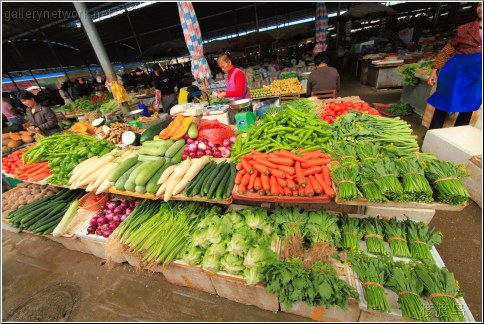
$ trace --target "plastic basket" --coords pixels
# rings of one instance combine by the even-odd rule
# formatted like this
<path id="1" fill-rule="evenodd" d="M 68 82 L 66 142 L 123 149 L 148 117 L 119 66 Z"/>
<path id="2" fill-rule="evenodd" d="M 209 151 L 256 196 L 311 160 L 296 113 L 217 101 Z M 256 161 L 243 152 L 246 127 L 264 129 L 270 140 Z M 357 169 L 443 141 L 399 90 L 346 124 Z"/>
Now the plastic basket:
<path id="1" fill-rule="evenodd" d="M 90 192 L 82 197 L 80 201 L 79 208 L 88 210 L 93 211 L 97 211 L 102 205 L 108 201 L 108 194 L 101 194 L 101 196 L 103 196 L 100 200 L 95 203 L 93 203 L 93 199 L 97 196 L 94 192 Z"/>

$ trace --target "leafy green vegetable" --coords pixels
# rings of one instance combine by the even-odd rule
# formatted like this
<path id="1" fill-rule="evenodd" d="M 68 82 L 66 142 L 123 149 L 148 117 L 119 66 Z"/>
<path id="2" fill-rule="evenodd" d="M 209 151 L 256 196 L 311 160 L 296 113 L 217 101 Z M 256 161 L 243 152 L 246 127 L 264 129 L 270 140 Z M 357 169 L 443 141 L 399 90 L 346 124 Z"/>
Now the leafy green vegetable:
<path id="1" fill-rule="evenodd" d="M 365 219 L 360 223 L 363 227 L 368 252 L 376 254 L 386 254 L 388 253 L 385 247 L 383 239 L 383 227 L 382 223 L 379 218 L 370 218 Z"/>
<path id="2" fill-rule="evenodd" d="M 317 243 L 328 242 L 330 246 L 337 247 L 341 246 L 341 234 L 339 230 L 338 223 L 338 217 L 330 215 L 324 210 L 315 212 L 313 211 L 309 212 L 309 217 L 305 226 L 303 233 L 306 239 L 308 239 L 311 245 Z"/>
<path id="3" fill-rule="evenodd" d="M 393 254 L 394 256 L 411 258 L 411 254 L 407 244 L 406 223 L 404 222 L 400 222 L 395 218 L 393 218 L 389 221 L 381 221 L 384 228 L 385 239 L 388 241 Z"/>
<path id="4" fill-rule="evenodd" d="M 232 254 L 227 254 L 221 259 L 220 264 L 222 269 L 223 269 L 230 274 L 236 275 L 240 275 L 244 271 L 245 267 L 243 264 L 243 259 L 237 256 L 231 255 Z"/>
<path id="5" fill-rule="evenodd" d="M 342 237 L 342 248 L 348 250 L 356 250 L 361 249 L 359 245 L 358 240 L 362 238 L 364 234 L 364 232 L 360 226 L 360 220 L 356 218 L 350 218 L 347 214 L 340 218 L 340 226 Z"/>
<path id="6" fill-rule="evenodd" d="M 424 169 L 416 157 L 403 157 L 401 158 L 395 159 L 396 166 L 398 167 L 399 171 L 402 176 L 403 192 L 400 200 L 407 201 L 424 202 L 428 203 L 433 201 L 432 195 L 433 195 L 432 189 L 428 181 L 425 177 Z"/>
<path id="7" fill-rule="evenodd" d="M 387 111 L 388 113 L 399 116 L 404 116 L 411 115 L 413 112 L 413 107 L 406 103 L 399 102 L 399 103 L 393 105 L 388 108 Z"/>
<path id="8" fill-rule="evenodd" d="M 409 242 L 412 258 L 423 260 L 433 260 L 430 250 L 431 246 L 437 245 L 441 243 L 443 234 L 440 232 L 434 231 L 434 228 L 432 228 L 423 223 L 418 223 L 411 220 L 406 221 L 407 233 L 407 237 Z"/>

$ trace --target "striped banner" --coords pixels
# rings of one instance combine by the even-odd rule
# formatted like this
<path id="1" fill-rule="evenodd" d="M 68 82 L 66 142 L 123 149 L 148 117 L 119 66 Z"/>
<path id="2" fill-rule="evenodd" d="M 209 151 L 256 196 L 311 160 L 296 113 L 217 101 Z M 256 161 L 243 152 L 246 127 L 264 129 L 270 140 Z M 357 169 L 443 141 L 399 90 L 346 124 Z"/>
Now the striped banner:
<path id="1" fill-rule="evenodd" d="M 315 27 L 315 35 L 316 43 L 315 47 L 313 51 L 313 56 L 316 56 L 317 53 L 325 51 L 328 46 L 325 44 L 328 32 L 328 14 L 326 6 L 324 2 L 318 2 L 316 10 Z"/>
<path id="2" fill-rule="evenodd" d="M 211 73 L 208 63 L 204 57 L 203 42 L 199 25 L 192 2 L 177 2 L 180 20 L 186 44 L 191 56 L 191 70 L 193 75 L 196 80 L 210 79 Z"/>

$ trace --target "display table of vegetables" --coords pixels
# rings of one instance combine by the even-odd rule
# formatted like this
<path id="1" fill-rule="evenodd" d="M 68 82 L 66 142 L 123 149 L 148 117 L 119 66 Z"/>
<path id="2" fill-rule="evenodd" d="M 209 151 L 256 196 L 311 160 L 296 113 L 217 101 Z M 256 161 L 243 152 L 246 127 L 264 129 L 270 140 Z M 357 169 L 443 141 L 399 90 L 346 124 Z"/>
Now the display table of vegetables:
<path id="1" fill-rule="evenodd" d="M 78 135 L 63 133 L 58 133 L 51 136 L 40 139 L 37 145 L 28 148 L 23 152 L 22 160 L 24 164 L 30 164 L 38 162 L 47 162 L 52 174 L 48 181 L 50 184 L 67 185 L 74 169 L 79 163 L 94 156 L 102 156 L 110 152 L 115 147 L 112 143 L 94 138 L 88 135 Z"/>

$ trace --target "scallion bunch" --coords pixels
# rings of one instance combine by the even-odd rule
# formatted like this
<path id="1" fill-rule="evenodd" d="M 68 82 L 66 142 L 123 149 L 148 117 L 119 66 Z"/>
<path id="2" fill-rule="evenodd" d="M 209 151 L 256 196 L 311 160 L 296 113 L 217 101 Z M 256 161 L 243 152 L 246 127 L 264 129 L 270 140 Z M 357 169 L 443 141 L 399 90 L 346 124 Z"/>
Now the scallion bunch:
<path id="1" fill-rule="evenodd" d="M 432 260 L 432 256 L 430 252 L 430 249 L 432 246 L 440 244 L 443 236 L 441 232 L 434 231 L 434 228 L 432 228 L 423 223 L 418 223 L 411 220 L 406 221 L 407 234 L 407 238 L 409 242 L 410 250 L 412 258 L 423 260 Z"/>
<path id="2" fill-rule="evenodd" d="M 361 192 L 357 189 L 357 184 L 359 180 L 359 169 L 357 165 L 349 166 L 344 166 L 342 165 L 337 167 L 331 171 L 331 177 L 332 179 L 338 187 L 337 198 L 345 200 L 355 200 L 362 197 Z"/>
<path id="3" fill-rule="evenodd" d="M 366 242 L 367 250 L 369 253 L 380 254 L 386 254 L 388 253 L 386 249 L 384 244 L 383 229 L 382 221 L 378 218 L 366 218 L 360 223 L 363 228 L 365 235 L 364 237 Z"/>
<path id="4" fill-rule="evenodd" d="M 347 215 L 340 218 L 340 226 L 342 241 L 341 245 L 343 249 L 348 250 L 356 250 L 360 248 L 358 241 L 360 239 L 363 237 L 363 232 L 359 224 L 360 220 L 357 218 L 351 218 Z"/>
<path id="5" fill-rule="evenodd" d="M 401 308 L 403 317 L 406 317 L 418 321 L 427 322 L 431 322 L 432 318 L 428 312 L 424 307 L 420 298 L 424 288 L 415 271 L 415 264 L 410 264 L 402 262 L 396 262 L 387 264 L 387 275 L 388 279 L 384 285 L 399 295 L 398 302 Z"/>
<path id="6" fill-rule="evenodd" d="M 468 176 L 468 174 L 463 164 L 456 164 L 451 162 L 447 162 L 439 160 L 427 160 L 424 165 L 425 175 L 432 184 L 434 191 L 434 197 L 436 201 L 443 203 L 454 205 L 463 205 L 470 197 L 468 192 L 460 180 L 462 178 Z"/>
<path id="7" fill-rule="evenodd" d="M 429 203 L 433 201 L 432 197 L 433 193 L 432 189 L 428 181 L 425 177 L 424 169 L 415 156 L 406 158 L 400 158 L 395 160 L 397 166 L 402 176 L 403 192 L 400 200 L 407 201 L 422 202 Z"/>
<path id="8" fill-rule="evenodd" d="M 445 268 L 439 269 L 436 265 L 424 264 L 417 264 L 415 271 L 418 278 L 422 283 L 434 306 L 437 312 L 438 319 L 442 322 L 465 322 L 465 318 L 460 307 L 455 299 L 464 296 L 459 290 L 458 284 L 454 277 L 454 275 Z"/>
<path id="9" fill-rule="evenodd" d="M 395 217 L 389 221 L 382 221 L 384 229 L 385 238 L 389 244 L 391 249 L 394 256 L 411 258 L 411 254 L 407 244 L 406 223 L 398 221 Z"/>
<path id="10" fill-rule="evenodd" d="M 403 190 L 402 186 L 398 178 L 399 176 L 399 172 L 393 160 L 387 157 L 376 160 L 374 164 L 369 165 L 369 168 L 373 170 L 374 176 L 375 181 L 381 190 L 384 195 L 388 198 L 395 201 L 401 200 L 401 197 Z"/>
<path id="11" fill-rule="evenodd" d="M 365 198 L 370 202 L 384 202 L 389 201 L 382 192 L 382 191 L 378 185 L 375 180 L 376 174 L 375 175 L 373 164 L 375 163 L 376 159 L 374 160 L 367 160 L 360 164 L 360 178 L 359 185 L 363 190 L 365 194 Z"/>
<path id="12" fill-rule="evenodd" d="M 376 310 L 382 312 L 390 312 L 391 310 L 388 300 L 384 292 L 383 286 L 386 280 L 385 275 L 386 274 L 385 270 L 386 268 L 385 263 L 386 259 L 382 258 L 377 258 L 369 256 L 360 252 L 351 254 L 347 257 L 352 269 L 357 273 L 357 274 L 365 289 L 365 294 L 369 310 Z"/>
<path id="13" fill-rule="evenodd" d="M 355 148 L 356 152 L 358 158 L 361 162 L 372 161 L 376 159 L 381 156 L 380 147 L 378 144 L 371 143 L 364 141 L 362 141 L 357 143 Z"/>

